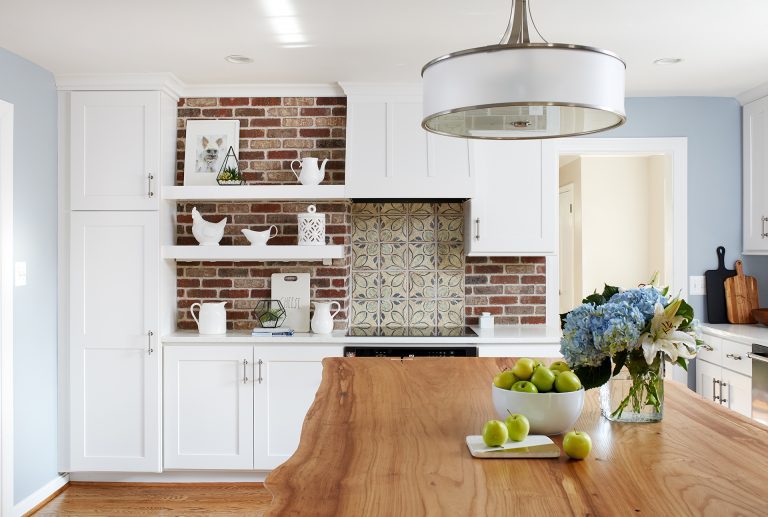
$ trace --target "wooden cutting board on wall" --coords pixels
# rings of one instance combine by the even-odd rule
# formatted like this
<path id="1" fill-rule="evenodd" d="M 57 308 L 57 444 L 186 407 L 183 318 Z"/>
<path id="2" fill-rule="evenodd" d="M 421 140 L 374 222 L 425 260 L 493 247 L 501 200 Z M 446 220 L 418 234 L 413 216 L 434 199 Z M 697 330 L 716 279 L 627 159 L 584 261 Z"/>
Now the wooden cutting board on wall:
<path id="1" fill-rule="evenodd" d="M 753 309 L 759 308 L 759 302 L 757 286 L 757 282 L 755 278 L 751 276 L 745 276 L 743 271 L 742 260 L 737 260 L 735 264 L 736 276 L 728 278 L 724 281 L 727 313 L 728 321 L 734 324 L 752 324 L 757 323 L 751 314 Z"/>

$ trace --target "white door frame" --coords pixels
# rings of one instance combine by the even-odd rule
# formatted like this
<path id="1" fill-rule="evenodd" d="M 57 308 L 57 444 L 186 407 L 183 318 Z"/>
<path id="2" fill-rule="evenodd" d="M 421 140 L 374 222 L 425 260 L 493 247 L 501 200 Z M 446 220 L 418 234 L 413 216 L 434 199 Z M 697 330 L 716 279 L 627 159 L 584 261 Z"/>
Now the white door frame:
<path id="1" fill-rule="evenodd" d="M 672 252 L 672 293 L 688 296 L 687 267 L 688 250 L 687 211 L 688 192 L 687 185 L 687 137 L 671 137 L 669 138 L 572 138 L 547 140 L 543 141 L 542 160 L 542 174 L 550 174 L 559 175 L 559 159 L 562 154 L 602 155 L 664 154 L 671 157 L 672 171 L 672 209 L 673 215 Z M 559 255 L 547 256 L 547 324 L 552 325 L 559 325 L 558 305 L 559 273 Z"/>
<path id="2" fill-rule="evenodd" d="M 572 239 L 571 282 L 571 302 L 575 303 L 580 300 L 576 297 L 575 282 L 574 278 L 575 274 L 575 226 L 574 224 Z M 575 206 L 575 187 L 574 183 L 568 183 L 559 187 L 559 196 L 565 193 L 570 193 L 571 201 L 572 199 L 571 207 Z M 562 237 L 562 221 L 558 216 L 558 230 L 560 233 L 559 237 Z M 561 297 L 562 293 L 559 288 L 560 284 L 560 278 L 558 278 L 558 292 Z M 558 259 L 561 257 L 559 245 L 560 241 L 558 238 Z M 560 205 L 560 199 L 558 199 L 558 208 Z M 571 215 L 575 217 L 572 209 Z M 560 267 L 558 267 L 558 276 L 560 271 Z"/>
<path id="3" fill-rule="evenodd" d="M 13 473 L 13 293 L 14 287 L 13 256 L 13 105 L 0 99 L 0 516 L 11 516 L 14 506 Z"/>

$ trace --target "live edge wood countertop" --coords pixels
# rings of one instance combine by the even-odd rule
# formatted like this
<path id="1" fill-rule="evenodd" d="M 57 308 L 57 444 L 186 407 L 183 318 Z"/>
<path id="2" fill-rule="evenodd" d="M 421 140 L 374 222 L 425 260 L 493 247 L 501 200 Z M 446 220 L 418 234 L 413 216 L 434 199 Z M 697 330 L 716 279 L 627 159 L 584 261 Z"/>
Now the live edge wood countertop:
<path id="1" fill-rule="evenodd" d="M 393 360 L 382 358 L 334 358 L 324 360 L 323 381 L 304 423 L 299 448 L 293 456 L 269 475 L 265 484 L 275 497 L 268 515 L 345 516 L 541 516 L 590 515 L 601 516 L 768 515 L 768 428 L 705 400 L 675 382 L 665 382 L 665 412 L 663 422 L 652 424 L 615 424 L 601 418 L 597 390 L 588 391 L 584 410 L 575 427 L 589 433 L 593 441 L 592 454 L 585 460 L 551 459 L 521 460 L 472 458 L 465 445 L 465 435 L 479 434 L 484 421 L 496 417 L 490 395 L 491 379 L 496 372 L 512 363 L 512 359 L 472 358 Z M 561 446 L 562 437 L 552 437 Z"/>

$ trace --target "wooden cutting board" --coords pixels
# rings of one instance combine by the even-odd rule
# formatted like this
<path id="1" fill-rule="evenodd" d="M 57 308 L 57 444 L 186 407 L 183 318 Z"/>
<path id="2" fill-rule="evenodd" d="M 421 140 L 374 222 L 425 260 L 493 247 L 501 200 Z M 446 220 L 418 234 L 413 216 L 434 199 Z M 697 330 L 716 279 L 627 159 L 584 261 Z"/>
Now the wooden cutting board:
<path id="1" fill-rule="evenodd" d="M 310 273 L 274 273 L 271 277 L 271 297 L 281 301 L 286 310 L 286 319 L 281 326 L 293 329 L 296 332 L 310 332 Z"/>
<path id="2" fill-rule="evenodd" d="M 759 302 L 756 278 L 744 275 L 741 260 L 737 260 L 735 264 L 736 272 L 736 276 L 728 278 L 724 281 L 727 316 L 729 322 L 735 324 L 754 324 L 756 322 L 751 313 L 753 309 L 759 308 Z"/>
<path id="3" fill-rule="evenodd" d="M 560 449 L 549 437 L 540 435 L 530 435 L 520 442 L 508 442 L 501 447 L 487 447 L 483 441 L 482 436 L 478 435 L 466 436 L 466 443 L 472 456 L 478 458 L 510 458 L 514 459 L 545 458 L 558 458 L 560 455 Z"/>
<path id="4" fill-rule="evenodd" d="M 707 314 L 707 321 L 710 323 L 728 323 L 726 307 L 724 283 L 726 279 L 737 275 L 735 270 L 725 268 L 725 247 L 719 246 L 716 250 L 718 261 L 718 269 L 705 271 L 704 275 L 705 279 Z"/>

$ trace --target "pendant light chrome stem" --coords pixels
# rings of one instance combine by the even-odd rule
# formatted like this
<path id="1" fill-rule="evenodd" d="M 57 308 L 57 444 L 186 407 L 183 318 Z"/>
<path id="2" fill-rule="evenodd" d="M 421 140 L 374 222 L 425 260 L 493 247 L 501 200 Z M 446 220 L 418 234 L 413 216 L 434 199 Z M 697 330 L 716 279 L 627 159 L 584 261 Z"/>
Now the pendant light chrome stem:
<path id="1" fill-rule="evenodd" d="M 512 0 L 512 8 L 508 25 L 506 30 L 500 42 L 500 45 L 524 45 L 530 43 L 528 28 L 528 0 Z"/>

